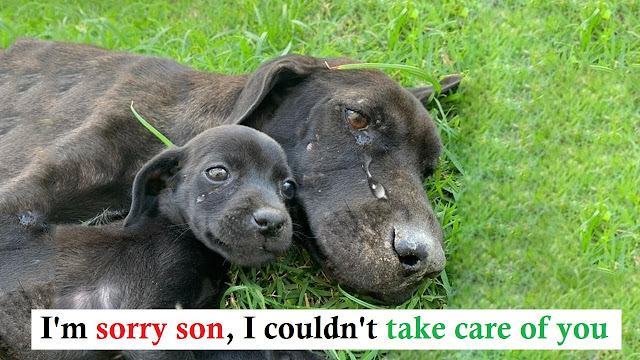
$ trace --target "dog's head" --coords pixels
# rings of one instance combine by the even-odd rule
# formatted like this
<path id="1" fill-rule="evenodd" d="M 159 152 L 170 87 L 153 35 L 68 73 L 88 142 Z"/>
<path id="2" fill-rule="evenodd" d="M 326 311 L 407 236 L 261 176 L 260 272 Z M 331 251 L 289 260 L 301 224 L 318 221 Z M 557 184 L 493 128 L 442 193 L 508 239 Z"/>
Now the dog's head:
<path id="1" fill-rule="evenodd" d="M 166 150 L 149 161 L 138 173 L 134 181 L 131 208 L 125 222 L 125 227 L 143 223 L 147 217 L 165 216 L 175 225 L 186 224 L 198 239 L 233 263 L 241 265 L 256 265 L 272 259 L 290 246 L 292 235 L 292 223 L 284 203 L 294 196 L 297 186 L 289 169 L 284 151 L 275 141 L 264 134 L 248 127 L 231 125 L 218 127 L 203 132 L 183 146 Z"/>
<path id="2" fill-rule="evenodd" d="M 404 89 L 380 71 L 360 70 L 335 70 L 330 67 L 348 60 L 326 60 L 300 56 L 287 56 L 265 64 L 248 79 L 229 118 L 229 122 L 246 124 L 260 129 L 271 136 L 283 146 L 300 187 L 296 220 L 307 228 L 310 239 L 303 240 L 329 276 L 359 293 L 371 295 L 389 303 L 396 303 L 408 297 L 425 276 L 435 276 L 445 268 L 442 231 L 423 188 L 423 179 L 434 171 L 442 148 L 437 129 L 421 101 L 434 95 L 433 88 Z M 443 92 L 453 90 L 460 81 L 460 76 L 449 76 L 442 82 Z"/>

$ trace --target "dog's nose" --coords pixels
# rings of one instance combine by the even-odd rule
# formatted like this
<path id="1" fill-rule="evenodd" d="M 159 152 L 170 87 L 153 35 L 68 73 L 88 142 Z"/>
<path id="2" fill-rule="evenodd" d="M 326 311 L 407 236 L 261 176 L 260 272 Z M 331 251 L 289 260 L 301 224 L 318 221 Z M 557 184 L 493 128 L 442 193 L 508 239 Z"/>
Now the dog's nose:
<path id="1" fill-rule="evenodd" d="M 282 211 L 277 210 L 272 208 L 261 208 L 253 213 L 253 223 L 257 228 L 260 233 L 266 236 L 273 236 L 279 234 L 283 228 L 286 222 L 286 218 Z"/>
<path id="2" fill-rule="evenodd" d="M 420 272 L 420 273 L 434 276 L 444 270 L 445 258 L 441 242 L 438 237 L 438 233 L 432 234 L 428 231 L 419 227 L 407 225 L 396 225 L 393 229 L 393 247 L 404 270 L 411 274 Z"/>

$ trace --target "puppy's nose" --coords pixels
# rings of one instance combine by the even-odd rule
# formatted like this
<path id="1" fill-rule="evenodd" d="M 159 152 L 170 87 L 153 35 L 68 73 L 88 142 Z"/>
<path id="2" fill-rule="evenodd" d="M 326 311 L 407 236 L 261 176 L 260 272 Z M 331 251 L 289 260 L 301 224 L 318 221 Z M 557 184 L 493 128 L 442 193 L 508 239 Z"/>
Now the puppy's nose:
<path id="1" fill-rule="evenodd" d="M 261 208 L 253 213 L 253 223 L 257 228 L 260 233 L 266 236 L 273 236 L 279 234 L 283 228 L 286 222 L 286 218 L 282 211 L 277 210 L 272 208 Z"/>
<path id="2" fill-rule="evenodd" d="M 421 273 L 434 276 L 441 272 L 444 268 L 445 262 L 444 252 L 440 241 L 436 237 L 437 234 L 432 234 L 418 227 L 403 225 L 396 225 L 393 229 L 393 247 L 404 270 L 411 274 L 420 272 Z"/>

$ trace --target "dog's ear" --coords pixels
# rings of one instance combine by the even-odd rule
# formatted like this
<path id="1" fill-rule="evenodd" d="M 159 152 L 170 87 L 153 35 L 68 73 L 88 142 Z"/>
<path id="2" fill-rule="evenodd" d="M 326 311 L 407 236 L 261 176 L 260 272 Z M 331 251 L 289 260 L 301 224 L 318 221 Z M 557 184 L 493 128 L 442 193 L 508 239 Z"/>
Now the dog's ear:
<path id="1" fill-rule="evenodd" d="M 164 151 L 146 163 L 136 175 L 132 190 L 132 203 L 128 214 L 124 222 L 125 227 L 133 225 L 139 221 L 144 216 L 156 216 L 158 209 L 158 195 L 169 186 L 171 178 L 179 171 L 184 152 L 181 148 L 173 148 Z"/>
<path id="2" fill-rule="evenodd" d="M 230 114 L 225 121 L 226 124 L 240 124 L 245 120 L 256 110 L 271 91 L 281 85 L 290 84 L 298 79 L 302 79 L 315 71 L 326 68 L 324 61 L 316 58 L 298 55 L 288 55 L 276 59 L 261 65 L 255 73 L 251 75 L 238 97 Z"/>
<path id="3" fill-rule="evenodd" d="M 445 76 L 440 82 L 441 90 L 440 95 L 446 94 L 456 90 L 462 79 L 461 75 L 457 74 Z M 431 85 L 426 87 L 407 88 L 417 99 L 426 104 L 431 101 L 431 100 L 435 94 L 434 88 Z"/>

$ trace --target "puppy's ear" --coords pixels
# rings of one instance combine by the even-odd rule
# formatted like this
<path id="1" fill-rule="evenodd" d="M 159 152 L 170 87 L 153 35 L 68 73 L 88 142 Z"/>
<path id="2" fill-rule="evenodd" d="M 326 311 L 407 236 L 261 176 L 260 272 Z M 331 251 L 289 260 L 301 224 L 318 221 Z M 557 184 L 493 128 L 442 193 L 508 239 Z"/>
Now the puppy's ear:
<path id="1" fill-rule="evenodd" d="M 240 124 L 245 120 L 256 110 L 271 91 L 280 86 L 288 86 L 302 79 L 317 70 L 326 69 L 324 61 L 311 57 L 296 55 L 287 55 L 261 65 L 258 69 L 248 80 L 235 103 L 232 111 L 225 121 L 226 124 Z"/>
<path id="2" fill-rule="evenodd" d="M 138 173 L 135 178 L 132 190 L 132 203 L 128 214 L 124 222 L 125 227 L 130 226 L 138 222 L 144 215 L 151 216 L 156 216 L 158 209 L 158 195 L 169 186 L 170 180 L 180 169 L 180 163 L 184 156 L 184 151 L 180 148 L 173 148 L 164 151 L 146 163 Z"/>
<path id="3" fill-rule="evenodd" d="M 443 95 L 452 92 L 456 90 L 462 79 L 462 76 L 458 74 L 454 74 L 445 76 L 440 82 L 441 90 L 439 95 Z M 434 88 L 431 86 L 426 86 L 428 87 L 407 88 L 417 99 L 426 104 L 431 101 L 431 100 L 435 94 Z"/>

